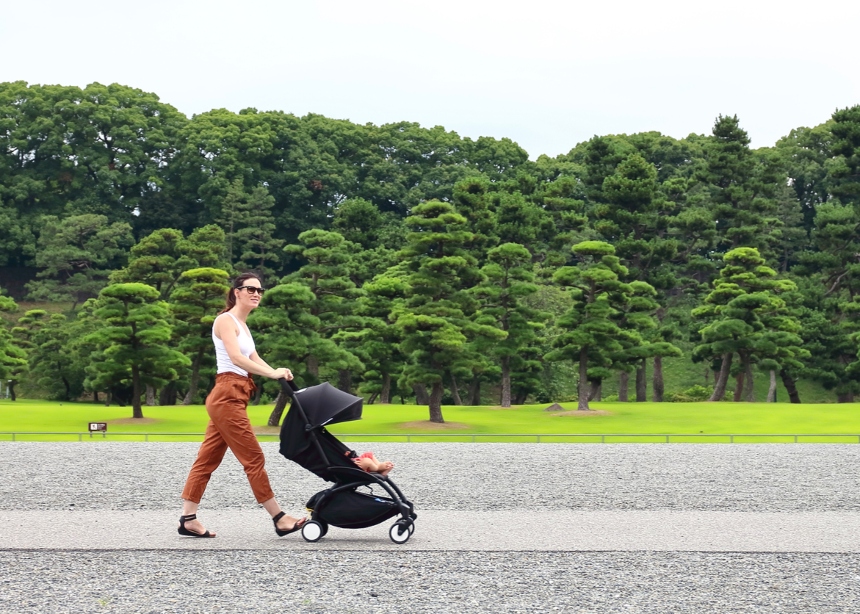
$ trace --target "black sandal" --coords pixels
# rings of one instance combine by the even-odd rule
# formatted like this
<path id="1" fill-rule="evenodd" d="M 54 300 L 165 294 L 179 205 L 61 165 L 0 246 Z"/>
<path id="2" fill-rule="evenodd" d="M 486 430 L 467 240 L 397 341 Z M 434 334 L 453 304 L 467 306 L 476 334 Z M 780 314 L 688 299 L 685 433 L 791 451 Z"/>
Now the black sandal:
<path id="1" fill-rule="evenodd" d="M 191 531 L 185 527 L 185 522 L 194 520 L 197 518 L 195 513 L 190 515 L 182 515 L 179 520 L 180 524 L 178 528 L 178 533 L 183 536 L 188 536 L 202 538 L 216 537 L 212 534 L 208 530 L 203 534 Z"/>
<path id="2" fill-rule="evenodd" d="M 278 528 L 277 524 L 280 519 L 285 516 L 285 512 L 282 511 L 275 515 L 272 519 L 275 526 L 275 530 L 278 536 L 284 536 L 297 531 L 300 530 L 305 523 L 307 519 L 301 519 L 296 521 L 293 528 L 287 530 L 283 530 Z"/>

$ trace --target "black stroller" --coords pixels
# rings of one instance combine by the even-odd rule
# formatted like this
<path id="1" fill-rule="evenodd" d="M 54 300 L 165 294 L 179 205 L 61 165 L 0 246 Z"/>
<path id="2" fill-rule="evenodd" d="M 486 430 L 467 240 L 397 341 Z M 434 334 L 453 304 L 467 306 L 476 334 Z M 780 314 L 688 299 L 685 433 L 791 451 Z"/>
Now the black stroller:
<path id="1" fill-rule="evenodd" d="M 280 450 L 281 454 L 334 485 L 315 494 L 305 505 L 312 515 L 302 528 L 302 535 L 306 541 L 316 542 L 326 534 L 329 526 L 356 529 L 372 526 L 399 515 L 389 531 L 390 539 L 397 544 L 406 543 L 414 531 L 415 512 L 412 504 L 405 498 L 400 490 L 388 477 L 363 471 L 352 460 L 357 455 L 325 429 L 323 425 L 360 419 L 362 412 L 363 399 L 344 392 L 326 383 L 299 390 L 293 383 L 281 379 L 283 392 L 292 398 L 291 407 L 284 420 L 280 433 Z M 379 487 L 385 493 L 375 493 L 372 487 Z"/>

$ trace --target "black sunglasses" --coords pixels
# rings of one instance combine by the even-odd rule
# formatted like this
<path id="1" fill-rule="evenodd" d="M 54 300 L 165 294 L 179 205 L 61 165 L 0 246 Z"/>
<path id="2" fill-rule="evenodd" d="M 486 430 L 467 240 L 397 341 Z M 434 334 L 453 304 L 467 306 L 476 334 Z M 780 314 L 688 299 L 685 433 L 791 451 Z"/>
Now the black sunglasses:
<path id="1" fill-rule="evenodd" d="M 248 285 L 243 285 L 234 289 L 242 290 L 243 289 L 247 290 L 249 294 L 257 294 L 261 295 L 265 292 L 265 288 Z"/>

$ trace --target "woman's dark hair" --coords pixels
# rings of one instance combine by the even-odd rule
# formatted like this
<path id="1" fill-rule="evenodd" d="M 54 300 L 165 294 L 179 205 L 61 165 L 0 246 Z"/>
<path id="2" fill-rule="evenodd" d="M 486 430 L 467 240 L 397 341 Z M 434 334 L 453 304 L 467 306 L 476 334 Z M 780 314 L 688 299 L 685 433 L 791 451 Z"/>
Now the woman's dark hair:
<path id="1" fill-rule="evenodd" d="M 252 279 L 258 280 L 262 287 L 262 278 L 257 274 L 253 272 L 246 272 L 241 274 L 233 281 L 232 285 L 227 294 L 226 298 L 225 307 L 219 314 L 219 315 L 228 311 L 234 307 L 236 303 L 235 290 L 244 285 L 247 280 Z"/>

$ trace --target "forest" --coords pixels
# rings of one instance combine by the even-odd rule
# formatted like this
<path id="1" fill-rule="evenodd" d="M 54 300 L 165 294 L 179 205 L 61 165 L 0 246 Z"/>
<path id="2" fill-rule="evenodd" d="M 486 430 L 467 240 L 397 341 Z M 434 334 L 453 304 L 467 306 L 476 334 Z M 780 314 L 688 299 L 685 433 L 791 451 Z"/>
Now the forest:
<path id="1" fill-rule="evenodd" d="M 656 132 L 596 136 L 555 157 L 530 155 L 509 138 L 466 138 L 446 129 L 405 122 L 377 125 L 271 111 L 217 109 L 188 118 L 154 94 L 123 85 L 47 86 L 0 82 L 0 311 L 0 376 L 5 394 L 129 404 L 138 418 L 147 404 L 201 403 L 215 374 L 210 332 L 233 275 L 246 269 L 260 272 L 268 292 L 248 321 L 262 354 L 270 364 L 290 367 L 305 385 L 328 380 L 373 402 L 427 404 L 431 421 L 443 422 L 442 404 L 511 405 L 575 400 L 583 411 L 594 401 L 755 401 L 758 394 L 799 403 L 807 390 L 819 391 L 817 400 L 853 403 L 860 381 L 860 106 L 837 110 L 819 126 L 793 128 L 772 147 L 753 148 L 739 118 L 728 114 L 714 118 L 712 133 L 676 139 Z M 256 401 L 276 403 L 270 422 L 276 425 L 285 406 L 273 382 L 264 383 Z M 696 384 L 671 387 L 671 372 L 696 372 Z"/>

